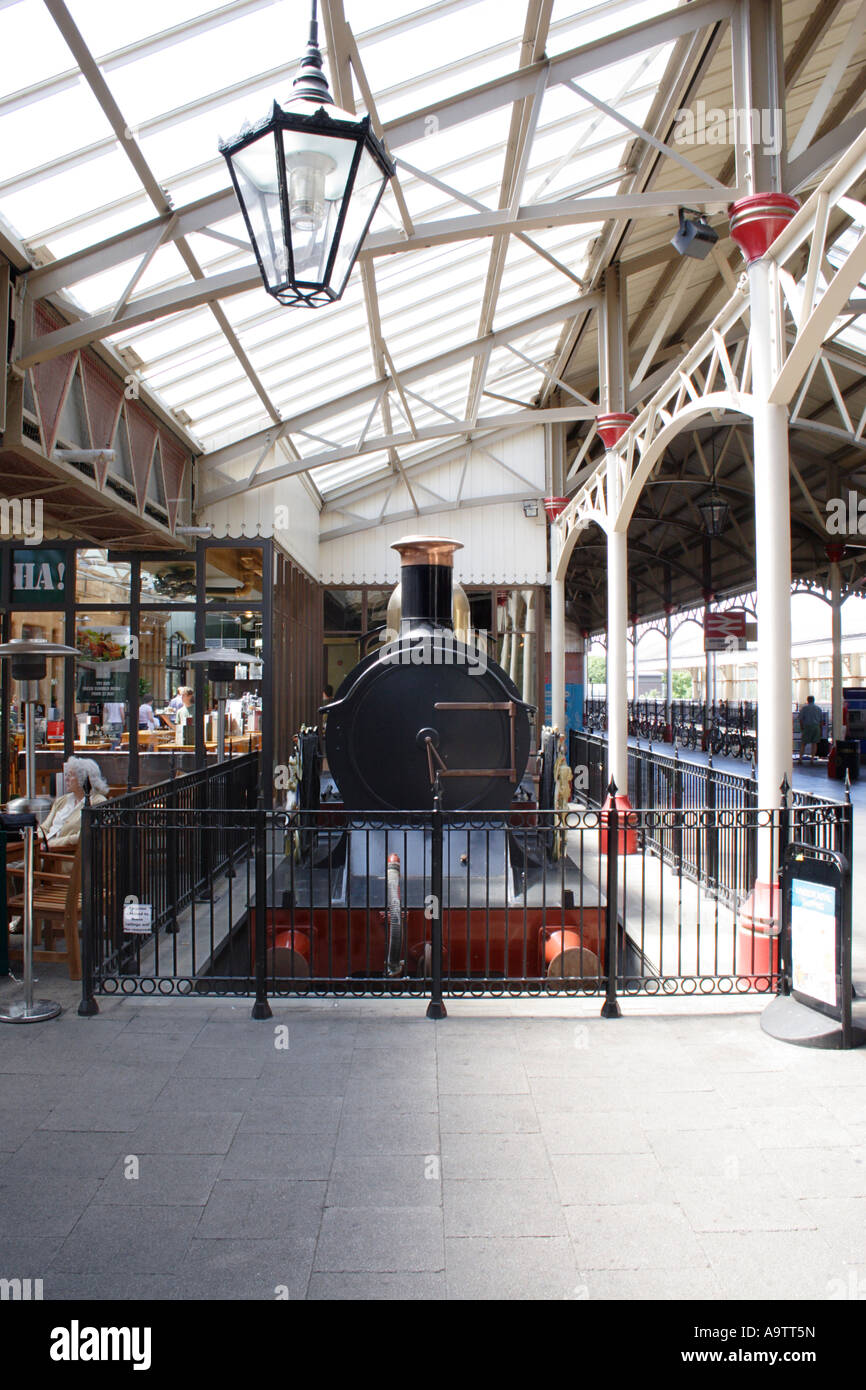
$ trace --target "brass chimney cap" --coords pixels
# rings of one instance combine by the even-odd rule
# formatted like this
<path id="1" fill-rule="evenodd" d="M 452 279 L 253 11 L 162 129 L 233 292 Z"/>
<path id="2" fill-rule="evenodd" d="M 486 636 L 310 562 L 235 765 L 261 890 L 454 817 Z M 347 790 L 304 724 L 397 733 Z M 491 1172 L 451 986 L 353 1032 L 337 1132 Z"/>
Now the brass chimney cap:
<path id="1" fill-rule="evenodd" d="M 414 536 L 406 536 L 391 546 L 400 554 L 402 565 L 427 565 L 453 568 L 453 556 L 455 551 L 463 548 L 463 543 L 445 538 Z"/>

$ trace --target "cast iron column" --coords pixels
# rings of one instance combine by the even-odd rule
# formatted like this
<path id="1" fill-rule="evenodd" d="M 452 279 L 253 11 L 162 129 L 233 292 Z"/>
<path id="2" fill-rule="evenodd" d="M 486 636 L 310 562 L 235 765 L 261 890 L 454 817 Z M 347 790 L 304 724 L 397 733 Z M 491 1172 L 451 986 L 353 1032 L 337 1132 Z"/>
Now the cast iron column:
<path id="1" fill-rule="evenodd" d="M 764 809 L 777 808 L 782 780 L 792 781 L 791 662 L 791 563 L 788 429 L 787 407 L 769 401 L 776 374 L 782 365 L 784 346 L 784 319 L 776 264 L 764 258 L 768 248 L 800 207 L 796 199 L 783 193 L 753 194 L 732 205 L 730 217 L 731 234 L 747 259 L 750 290 L 755 500 L 757 605 L 759 626 L 758 659 L 758 805 Z M 764 886 L 774 880 L 775 868 L 771 834 L 759 835 L 758 882 Z"/>

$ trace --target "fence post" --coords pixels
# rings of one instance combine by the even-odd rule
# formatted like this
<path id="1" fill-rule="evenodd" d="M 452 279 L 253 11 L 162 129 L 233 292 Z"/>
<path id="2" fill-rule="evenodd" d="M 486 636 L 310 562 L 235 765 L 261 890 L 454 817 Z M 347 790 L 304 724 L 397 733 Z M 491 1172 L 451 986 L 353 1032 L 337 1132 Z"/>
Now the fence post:
<path id="1" fill-rule="evenodd" d="M 781 898 L 783 889 L 782 872 L 785 851 L 790 839 L 790 808 L 789 804 L 790 784 L 785 773 L 780 789 L 781 794 L 779 824 L 777 877 L 779 884 L 780 901 L 778 907 L 780 926 L 783 921 Z M 780 930 L 778 961 L 779 982 L 778 993 L 789 994 L 791 990 L 790 969 L 790 922 L 785 930 Z"/>
<path id="2" fill-rule="evenodd" d="M 264 799 L 260 795 L 255 813 L 255 872 L 256 894 L 256 935 L 255 980 L 256 996 L 251 1015 L 253 1019 L 260 1020 L 272 1017 L 272 1011 L 267 1000 L 267 815 L 264 805 Z"/>
<path id="3" fill-rule="evenodd" d="M 443 851 L 444 833 L 440 795 L 440 783 L 437 775 L 431 821 L 431 950 L 432 954 L 431 971 L 431 996 L 426 1013 L 427 1018 L 438 1020 L 447 1017 L 447 1011 L 442 998 L 442 956 L 443 946 L 442 921 L 444 878 L 443 871 Z"/>
<path id="4" fill-rule="evenodd" d="M 852 1001 L 854 994 L 852 975 L 852 860 L 843 853 L 841 902 L 842 918 L 841 951 L 841 1048 L 846 1050 L 854 1046 L 852 1020 Z M 850 798 L 847 798 L 846 816 L 847 826 L 851 828 Z"/>
<path id="5" fill-rule="evenodd" d="M 177 874 L 177 851 L 173 852 L 171 825 L 172 813 L 177 810 L 177 795 L 173 788 L 173 780 L 166 798 L 166 810 L 168 814 L 168 825 L 165 837 L 167 894 L 171 915 L 165 926 L 165 933 L 170 934 L 178 934 L 177 912 L 178 891 Z M 182 852 L 184 847 L 184 834 L 178 832 L 176 844 Z M 176 830 L 181 831 L 179 825 Z"/>
<path id="6" fill-rule="evenodd" d="M 745 857 L 745 885 L 748 890 L 755 884 L 757 876 L 757 840 L 758 836 L 757 813 L 757 783 L 754 760 L 751 764 L 750 777 L 744 789 L 745 808 L 747 812 L 745 830 L 746 834 Z"/>
<path id="7" fill-rule="evenodd" d="M 94 845 L 91 821 L 93 812 L 90 802 L 90 790 L 86 788 L 81 816 L 80 844 L 81 864 L 81 951 L 82 997 L 77 1011 L 80 1016 L 91 1016 L 100 1012 L 94 996 L 94 929 L 96 918 L 94 895 L 93 854 Z"/>
<path id="8" fill-rule="evenodd" d="M 706 808 L 710 814 L 708 819 L 706 841 L 706 879 L 708 886 L 716 885 L 718 880 L 718 845 L 719 829 L 716 814 L 717 799 L 716 794 L 716 774 L 713 764 L 711 751 L 708 760 L 708 773 L 706 783 Z"/>
<path id="9" fill-rule="evenodd" d="M 608 788 L 608 805 L 605 814 L 607 818 L 607 877 L 605 923 L 605 949 L 607 973 L 606 994 L 601 1013 L 602 1018 L 616 1018 L 621 1016 L 621 1011 L 617 998 L 618 948 L 618 882 L 619 832 L 618 825 L 619 815 L 615 801 L 617 790 L 615 782 L 611 778 Z"/>
<path id="10" fill-rule="evenodd" d="M 841 850 L 847 861 L 849 868 L 849 879 L 853 868 L 853 815 L 850 788 L 850 777 L 846 768 L 845 789 L 845 811 L 842 821 Z"/>
<path id="11" fill-rule="evenodd" d="M 199 876 L 198 889 L 195 896 L 197 901 L 208 901 L 212 893 L 213 848 L 212 841 L 213 828 L 209 821 L 209 813 L 211 809 L 210 780 L 207 763 L 202 772 L 202 779 L 198 791 L 199 809 L 202 813 L 201 830 L 199 838 L 200 853 L 199 858 Z"/>
<path id="12" fill-rule="evenodd" d="M 678 746 L 674 755 L 674 777 L 673 802 L 674 820 L 673 843 L 674 862 L 676 871 L 679 875 L 682 870 L 683 840 L 683 828 L 681 815 L 683 798 L 682 791 L 682 769 L 679 758 Z"/>

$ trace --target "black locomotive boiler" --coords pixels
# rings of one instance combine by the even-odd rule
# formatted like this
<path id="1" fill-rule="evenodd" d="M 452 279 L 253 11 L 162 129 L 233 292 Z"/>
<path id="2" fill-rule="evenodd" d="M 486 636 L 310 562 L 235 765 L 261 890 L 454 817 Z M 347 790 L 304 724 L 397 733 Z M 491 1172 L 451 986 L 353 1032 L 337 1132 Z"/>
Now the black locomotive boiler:
<path id="1" fill-rule="evenodd" d="M 453 555 L 461 543 L 444 539 L 409 537 L 394 545 L 402 559 L 400 631 L 348 673 L 327 709 L 326 750 L 329 767 L 347 809 L 363 812 L 430 810 L 437 790 L 443 810 L 500 811 L 510 807 L 525 772 L 530 746 L 530 715 L 535 708 L 525 703 L 508 675 L 478 643 L 460 641 L 453 631 L 452 610 Z"/>

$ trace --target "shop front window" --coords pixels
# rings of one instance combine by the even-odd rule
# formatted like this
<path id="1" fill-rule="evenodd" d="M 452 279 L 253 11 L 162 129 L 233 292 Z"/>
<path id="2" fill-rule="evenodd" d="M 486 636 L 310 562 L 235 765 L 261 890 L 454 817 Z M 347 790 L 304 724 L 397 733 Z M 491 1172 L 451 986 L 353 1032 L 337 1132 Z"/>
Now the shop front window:
<path id="1" fill-rule="evenodd" d="M 470 621 L 472 629 L 477 633 L 489 634 L 493 626 L 492 614 L 493 610 L 493 597 L 490 592 L 470 592 L 468 596 L 470 608 Z"/>
<path id="2" fill-rule="evenodd" d="M 109 562 L 106 549 L 78 549 L 76 556 L 76 601 L 80 603 L 101 604 L 124 604 L 129 603 L 131 566 L 128 562 Z"/>
<path id="3" fill-rule="evenodd" d="M 177 604 L 194 603 L 196 599 L 196 560 L 192 556 L 187 560 L 163 560 L 143 558 L 141 564 L 141 582 L 140 591 L 142 604 Z"/>
<path id="4" fill-rule="evenodd" d="M 222 647 L 238 651 L 238 660 L 262 660 L 262 621 L 260 613 L 251 610 L 245 613 L 222 613 L 208 612 L 205 625 L 205 647 Z"/>
<path id="5" fill-rule="evenodd" d="M 492 598 L 490 609 L 491 619 L 496 624 L 493 636 L 495 658 L 510 677 L 528 703 L 535 703 L 537 696 L 538 625 L 540 614 L 543 627 L 543 608 L 535 590 L 516 590 L 500 591 Z M 470 597 L 473 626 L 486 615 L 480 604 L 473 605 Z M 478 628 L 479 638 L 483 638 L 483 629 Z"/>
<path id="6" fill-rule="evenodd" d="M 324 593 L 324 628 L 326 632 L 358 632 L 362 631 L 363 613 L 363 590 L 335 589 L 326 589 Z"/>
<path id="7" fill-rule="evenodd" d="M 187 684 L 187 670 L 186 655 L 194 650 L 195 632 L 195 613 L 182 611 L 164 612 L 154 609 L 143 609 L 140 618 L 139 643 L 139 675 L 141 688 L 149 693 L 154 710 L 164 710 L 180 689 Z"/>
<path id="8" fill-rule="evenodd" d="M 213 545 L 206 550 L 206 566 L 205 575 L 206 597 L 208 602 L 244 601 L 255 602 L 261 600 L 262 590 L 263 550 L 259 548 L 218 547 Z"/>
<path id="9" fill-rule="evenodd" d="M 252 737 L 261 729 L 262 708 L 261 691 L 263 648 L 261 612 L 251 610 L 244 613 L 207 613 L 205 628 L 205 645 L 212 648 L 223 647 L 237 653 L 235 676 L 225 707 L 227 740 Z M 217 735 L 217 688 L 209 679 L 205 686 L 204 729 L 206 747 L 210 750 L 215 746 Z"/>
<path id="10" fill-rule="evenodd" d="M 385 627 L 387 619 L 387 608 L 393 589 L 368 589 L 366 605 L 366 629 L 368 633 L 375 629 Z"/>

